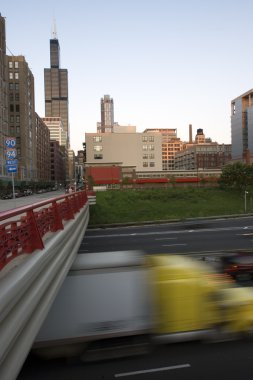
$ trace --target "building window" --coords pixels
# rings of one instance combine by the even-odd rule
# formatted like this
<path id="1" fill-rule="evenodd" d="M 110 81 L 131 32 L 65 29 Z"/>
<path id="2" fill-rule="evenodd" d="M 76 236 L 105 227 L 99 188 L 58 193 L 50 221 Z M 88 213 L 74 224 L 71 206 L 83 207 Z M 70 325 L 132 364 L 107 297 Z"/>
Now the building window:
<path id="1" fill-rule="evenodd" d="M 13 135 L 14 135 L 14 127 L 12 125 L 10 128 L 10 134 Z"/>
<path id="2" fill-rule="evenodd" d="M 16 133 L 19 134 L 20 134 L 20 126 L 17 126 L 16 129 Z"/>
<path id="3" fill-rule="evenodd" d="M 19 89 L 19 83 L 15 83 L 15 90 L 18 91 Z"/>
<path id="4" fill-rule="evenodd" d="M 149 142 L 154 142 L 154 136 L 149 136 Z"/>
<path id="5" fill-rule="evenodd" d="M 20 110 L 20 108 L 18 104 L 16 106 L 16 112 L 19 112 Z"/>
<path id="6" fill-rule="evenodd" d="M 14 96 L 13 93 L 10 93 L 9 96 L 9 100 L 12 101 L 14 100 Z"/>
<path id="7" fill-rule="evenodd" d="M 147 145 L 143 145 L 142 149 L 144 150 L 148 150 L 148 146 Z"/>
<path id="8" fill-rule="evenodd" d="M 143 158 L 142 156 L 143 159 L 148 159 L 148 154 L 143 154 Z"/>
<path id="9" fill-rule="evenodd" d="M 13 78 L 13 73 L 11 72 L 9 72 L 9 79 L 12 80 Z"/>
<path id="10" fill-rule="evenodd" d="M 148 137 L 146 136 L 142 136 L 142 142 L 147 142 L 148 141 Z"/>
<path id="11" fill-rule="evenodd" d="M 102 142 L 102 136 L 93 136 L 93 142 Z"/>
<path id="12" fill-rule="evenodd" d="M 154 159 L 155 157 L 154 153 L 150 153 L 152 154 L 149 154 L 149 159 Z"/>
<path id="13" fill-rule="evenodd" d="M 151 167 L 155 167 L 155 162 L 150 162 L 149 165 Z"/>
<path id="14" fill-rule="evenodd" d="M 148 167 L 148 162 L 143 162 L 143 167 Z"/>
<path id="15" fill-rule="evenodd" d="M 10 123 L 14 123 L 14 116 L 12 116 L 14 115 L 10 116 Z"/>
<path id="16" fill-rule="evenodd" d="M 19 62 L 15 61 L 14 65 L 15 69 L 19 68 Z"/>
<path id="17" fill-rule="evenodd" d="M 150 150 L 154 150 L 154 145 L 152 144 L 150 145 L 149 145 L 148 149 Z"/>
<path id="18" fill-rule="evenodd" d="M 10 104 L 10 112 L 14 112 L 14 105 L 12 104 Z"/>
<path id="19" fill-rule="evenodd" d="M 19 73 L 17 72 L 15 72 L 15 79 L 19 79 Z"/>
<path id="20" fill-rule="evenodd" d="M 94 159 L 103 159 L 103 155 L 101 154 L 94 154 Z"/>
<path id="21" fill-rule="evenodd" d="M 102 148 L 103 149 L 101 145 L 95 145 L 94 147 L 94 151 L 100 152 L 101 150 L 102 152 Z"/>
<path id="22" fill-rule="evenodd" d="M 20 116 L 18 114 L 16 117 L 16 123 L 19 123 L 20 121 Z"/>
<path id="23" fill-rule="evenodd" d="M 12 90 L 14 89 L 14 83 L 9 83 L 9 89 Z"/>
<path id="24" fill-rule="evenodd" d="M 15 93 L 15 100 L 18 101 L 19 101 L 19 93 Z"/>
<path id="25" fill-rule="evenodd" d="M 9 68 L 12 69 L 13 67 L 13 62 L 11 61 L 9 61 Z"/>

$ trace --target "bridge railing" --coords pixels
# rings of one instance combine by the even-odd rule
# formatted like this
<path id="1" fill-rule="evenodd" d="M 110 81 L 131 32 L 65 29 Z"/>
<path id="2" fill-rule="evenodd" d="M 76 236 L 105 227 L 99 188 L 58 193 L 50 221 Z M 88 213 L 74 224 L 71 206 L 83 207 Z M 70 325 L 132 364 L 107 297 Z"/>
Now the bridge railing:
<path id="1" fill-rule="evenodd" d="M 48 233 L 52 233 L 64 229 L 64 222 L 73 219 L 80 210 L 88 201 L 87 195 L 85 191 L 79 191 L 70 194 L 66 194 L 58 197 L 52 198 L 26 206 L 23 206 L 12 210 L 0 212 L 0 270 L 13 259 L 22 254 L 27 254 L 31 253 L 37 249 L 44 249 L 43 237 Z"/>

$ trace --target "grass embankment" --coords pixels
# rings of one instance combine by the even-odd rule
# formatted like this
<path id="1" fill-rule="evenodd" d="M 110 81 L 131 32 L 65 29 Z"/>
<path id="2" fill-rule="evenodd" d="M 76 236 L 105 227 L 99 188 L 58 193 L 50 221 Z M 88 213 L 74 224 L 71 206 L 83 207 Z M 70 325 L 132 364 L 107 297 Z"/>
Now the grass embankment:
<path id="1" fill-rule="evenodd" d="M 127 190 L 112 190 L 96 193 L 96 205 L 90 207 L 90 226 L 95 225 L 119 223 L 166 220 L 213 216 L 217 215 L 244 214 L 244 195 L 234 191 L 227 191 L 216 188 L 169 188 L 167 189 Z M 247 203 L 247 211 L 252 213 L 252 199 L 248 196 Z"/>

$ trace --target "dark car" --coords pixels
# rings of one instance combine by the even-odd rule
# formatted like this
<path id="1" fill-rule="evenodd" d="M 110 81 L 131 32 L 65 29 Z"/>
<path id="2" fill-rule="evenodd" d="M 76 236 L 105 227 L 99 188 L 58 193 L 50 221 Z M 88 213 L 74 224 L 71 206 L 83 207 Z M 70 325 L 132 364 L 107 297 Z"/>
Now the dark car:
<path id="1" fill-rule="evenodd" d="M 253 252 L 238 252 L 240 253 L 235 253 L 230 255 L 226 255 L 221 258 L 222 269 L 223 273 L 225 273 L 229 275 L 235 279 L 239 281 L 244 280 L 249 280 L 253 278 Z"/>

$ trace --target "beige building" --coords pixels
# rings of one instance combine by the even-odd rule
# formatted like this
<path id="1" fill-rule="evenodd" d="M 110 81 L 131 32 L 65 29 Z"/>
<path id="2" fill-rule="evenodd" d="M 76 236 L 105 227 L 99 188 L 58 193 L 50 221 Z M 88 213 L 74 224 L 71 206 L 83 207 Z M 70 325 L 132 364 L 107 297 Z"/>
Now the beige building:
<path id="1" fill-rule="evenodd" d="M 134 167 L 136 171 L 162 170 L 162 152 L 161 147 L 162 141 L 162 137 L 160 133 L 103 133 L 99 134 L 95 133 L 85 133 L 86 149 L 86 159 L 87 165 L 97 165 L 106 164 L 110 165 L 117 164 L 123 167 Z"/>
<path id="2" fill-rule="evenodd" d="M 39 116 L 36 114 L 36 139 L 37 145 L 36 149 L 37 157 L 37 180 L 42 182 L 43 181 L 47 182 L 51 181 L 51 171 L 50 167 L 51 163 L 50 156 L 50 132 L 47 126 Z"/>
<path id="3" fill-rule="evenodd" d="M 60 145 L 64 145 L 67 149 L 67 133 L 64 129 L 63 124 L 61 117 L 43 117 L 42 119 L 43 121 L 47 126 L 50 132 L 50 139 L 58 141 Z"/>
<path id="4" fill-rule="evenodd" d="M 34 92 L 34 77 L 25 60 L 24 56 L 7 56 L 8 66 L 9 94 L 9 130 L 10 136 L 16 137 L 16 144 L 18 164 L 18 168 L 17 179 L 28 181 L 37 179 L 37 165 L 36 142 L 36 126 L 35 115 Z"/>
<path id="5" fill-rule="evenodd" d="M 143 132 L 145 133 L 160 134 L 162 139 L 162 143 L 161 147 L 162 151 L 162 170 L 166 171 L 175 169 L 174 168 L 174 166 L 175 154 L 183 149 L 183 142 L 177 136 L 177 130 L 175 129 L 164 129 L 158 128 L 156 129 L 147 129 Z"/>

